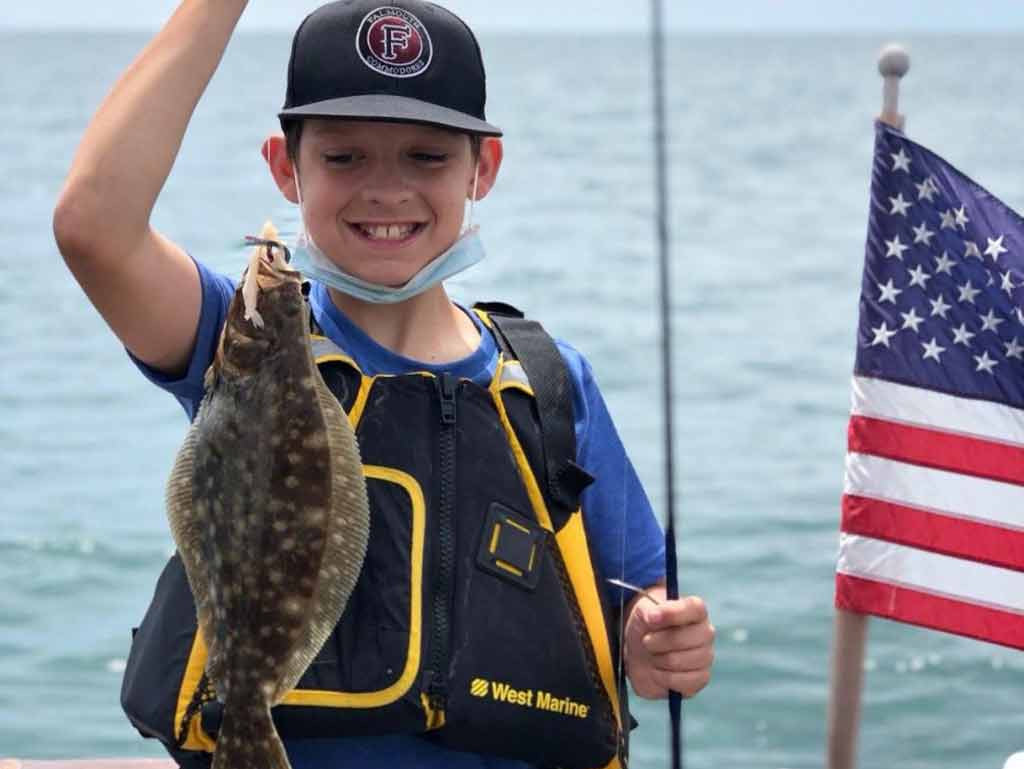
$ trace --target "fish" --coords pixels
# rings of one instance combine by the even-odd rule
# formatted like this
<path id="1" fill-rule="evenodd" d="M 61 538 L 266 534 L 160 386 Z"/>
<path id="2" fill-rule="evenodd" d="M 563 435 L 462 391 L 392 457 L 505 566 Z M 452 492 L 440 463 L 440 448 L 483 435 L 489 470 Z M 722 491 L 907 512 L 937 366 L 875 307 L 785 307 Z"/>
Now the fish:
<path id="1" fill-rule="evenodd" d="M 167 485 L 167 517 L 195 599 L 198 627 L 208 651 L 206 672 L 224 709 L 211 769 L 291 769 L 270 711 L 295 686 L 339 620 L 361 571 L 371 527 L 366 484 L 356 437 L 343 409 L 321 378 L 312 354 L 308 307 L 303 296 L 301 274 L 290 267 L 273 225 L 266 223 L 230 304 L 214 358 L 205 375 L 206 394 L 177 455 Z"/>

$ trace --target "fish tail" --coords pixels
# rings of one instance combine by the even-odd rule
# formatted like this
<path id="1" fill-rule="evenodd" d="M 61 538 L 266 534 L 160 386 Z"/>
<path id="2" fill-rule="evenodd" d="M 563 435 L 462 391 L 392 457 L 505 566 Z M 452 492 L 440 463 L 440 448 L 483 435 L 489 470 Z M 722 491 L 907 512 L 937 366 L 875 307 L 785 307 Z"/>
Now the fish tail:
<path id="1" fill-rule="evenodd" d="M 271 717 L 269 707 L 262 701 L 248 700 L 241 702 L 228 697 L 216 743 L 211 769 L 291 769 L 284 747 L 277 733 Z"/>

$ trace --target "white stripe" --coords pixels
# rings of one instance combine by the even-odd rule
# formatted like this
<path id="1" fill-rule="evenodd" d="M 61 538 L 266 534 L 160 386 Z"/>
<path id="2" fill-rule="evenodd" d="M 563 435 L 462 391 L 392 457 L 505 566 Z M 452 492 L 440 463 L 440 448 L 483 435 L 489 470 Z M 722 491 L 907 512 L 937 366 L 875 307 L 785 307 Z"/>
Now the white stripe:
<path id="1" fill-rule="evenodd" d="M 979 605 L 1024 613 L 1024 573 L 920 550 L 867 537 L 843 533 L 840 537 L 840 545 L 837 571 L 842 574 L 889 583 Z"/>
<path id="2" fill-rule="evenodd" d="M 852 381 L 852 397 L 851 412 L 856 415 L 883 419 L 1024 446 L 1024 410 L 981 400 L 959 397 L 871 378 L 855 376 Z"/>
<path id="3" fill-rule="evenodd" d="M 971 476 L 908 464 L 871 455 L 849 452 L 846 459 L 845 493 L 883 500 L 966 519 L 1018 529 L 1024 528 L 1024 486 L 1020 486 Z"/>

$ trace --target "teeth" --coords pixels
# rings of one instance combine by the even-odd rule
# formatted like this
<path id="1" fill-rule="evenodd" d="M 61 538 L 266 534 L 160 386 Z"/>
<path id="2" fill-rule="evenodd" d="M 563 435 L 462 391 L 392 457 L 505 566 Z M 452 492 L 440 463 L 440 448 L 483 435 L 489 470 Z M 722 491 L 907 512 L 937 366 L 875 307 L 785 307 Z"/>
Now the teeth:
<path id="1" fill-rule="evenodd" d="M 412 223 L 405 225 L 360 225 L 360 229 L 368 236 L 374 239 L 385 240 L 402 240 L 406 238 L 411 234 L 415 227 Z"/>

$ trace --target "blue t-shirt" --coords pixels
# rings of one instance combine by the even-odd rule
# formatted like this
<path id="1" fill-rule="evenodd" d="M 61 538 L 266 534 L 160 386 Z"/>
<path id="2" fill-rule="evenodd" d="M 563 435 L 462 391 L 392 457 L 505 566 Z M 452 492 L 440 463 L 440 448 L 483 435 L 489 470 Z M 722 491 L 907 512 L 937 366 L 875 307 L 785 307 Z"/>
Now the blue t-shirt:
<path id="1" fill-rule="evenodd" d="M 662 532 L 612 421 L 588 363 L 578 351 L 560 340 L 556 343 L 567 365 L 573 388 L 578 464 L 597 479 L 581 495 L 584 524 L 596 569 L 602 574 L 618 576 L 640 586 L 650 586 L 664 577 L 664 546 Z M 377 737 L 287 741 L 286 746 L 293 769 L 377 769 L 384 766 L 414 769 L 522 769 L 525 763 L 453 751 L 415 736 L 388 736 Z M 494 340 L 473 313 L 467 313 L 480 330 L 480 345 L 465 358 L 441 365 L 428 364 L 398 355 L 375 342 L 336 307 L 323 286 L 313 282 L 309 298 L 314 318 L 328 337 L 352 357 L 366 375 L 411 373 L 417 371 L 446 372 L 487 386 L 497 366 L 498 350 Z M 190 418 L 194 417 L 204 394 L 203 375 L 212 361 L 235 286 L 233 281 L 197 262 L 202 288 L 202 304 L 196 343 L 188 369 L 182 377 L 172 380 L 135 359 L 136 364 L 150 381 L 175 396 Z M 617 588 L 606 586 L 611 600 L 617 604 L 621 596 Z"/>

